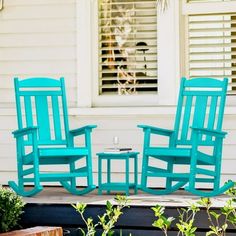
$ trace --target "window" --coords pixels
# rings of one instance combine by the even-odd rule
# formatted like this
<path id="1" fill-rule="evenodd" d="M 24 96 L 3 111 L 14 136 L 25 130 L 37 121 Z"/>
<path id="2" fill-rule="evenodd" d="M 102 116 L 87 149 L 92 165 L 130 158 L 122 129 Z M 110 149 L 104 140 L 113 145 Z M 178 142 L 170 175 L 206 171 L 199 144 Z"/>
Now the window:
<path id="1" fill-rule="evenodd" d="M 98 23 L 99 43 L 98 47 L 99 53 L 99 95 L 146 94 L 154 94 L 158 92 L 157 67 L 157 7 L 156 0 L 100 0 L 98 8 Z"/>
<path id="2" fill-rule="evenodd" d="M 228 94 L 231 95 L 236 95 L 236 9 L 234 13 L 231 9 L 235 9 L 235 1 L 221 1 L 219 4 L 210 0 L 201 1 L 189 0 L 190 3 L 185 5 L 185 12 L 187 16 L 187 40 L 188 44 L 187 57 L 187 70 L 190 77 L 197 77 L 201 76 L 208 77 L 214 77 L 219 78 L 226 77 L 230 79 Z M 202 2 L 197 4 L 198 3 L 190 4 L 194 2 Z"/>
<path id="3" fill-rule="evenodd" d="M 164 14 L 159 12 L 157 0 L 76 0 L 77 12 L 77 40 L 76 45 L 77 49 L 78 107 L 151 107 L 161 105 L 175 105 L 177 96 L 180 76 L 179 43 L 179 0 L 172 0 Z"/>

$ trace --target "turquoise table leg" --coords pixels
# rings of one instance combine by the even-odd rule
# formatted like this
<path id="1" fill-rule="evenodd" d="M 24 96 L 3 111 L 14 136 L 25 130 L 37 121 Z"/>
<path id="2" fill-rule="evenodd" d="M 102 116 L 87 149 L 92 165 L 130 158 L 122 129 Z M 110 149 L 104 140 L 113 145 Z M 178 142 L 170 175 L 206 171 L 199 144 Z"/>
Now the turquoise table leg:
<path id="1" fill-rule="evenodd" d="M 107 182 L 110 186 L 111 180 L 111 162 L 110 158 L 107 158 Z M 110 190 L 107 190 L 107 193 L 110 194 Z"/>
<path id="2" fill-rule="evenodd" d="M 125 159 L 126 163 L 126 195 L 129 196 L 129 184 L 130 186 L 129 181 L 129 158 L 127 155 Z"/>
<path id="3" fill-rule="evenodd" d="M 134 159 L 134 185 L 135 183 L 134 189 L 134 193 L 137 194 L 138 190 L 138 167 L 137 158 L 137 154 L 135 154 Z"/>
<path id="4" fill-rule="evenodd" d="M 98 194 L 101 195 L 102 193 L 102 167 L 101 169 L 102 165 L 102 157 L 100 156 L 98 156 Z"/>

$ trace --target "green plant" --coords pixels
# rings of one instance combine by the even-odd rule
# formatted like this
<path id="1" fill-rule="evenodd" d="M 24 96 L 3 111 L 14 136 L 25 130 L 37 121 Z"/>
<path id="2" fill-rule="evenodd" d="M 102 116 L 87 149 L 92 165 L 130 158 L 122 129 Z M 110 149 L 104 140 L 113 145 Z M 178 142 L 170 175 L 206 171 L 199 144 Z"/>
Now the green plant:
<path id="1" fill-rule="evenodd" d="M 96 230 L 98 226 L 102 227 L 103 231 L 101 235 L 104 236 L 109 235 L 107 236 L 113 235 L 114 231 L 111 229 L 113 229 L 115 224 L 118 220 L 121 214 L 123 214 L 121 210 L 125 207 L 128 207 L 128 199 L 124 196 L 116 196 L 114 200 L 117 204 L 116 206 L 111 204 L 111 202 L 107 201 L 106 206 L 106 211 L 102 216 L 98 216 L 99 221 L 97 222 L 99 223 L 94 223 L 94 220 L 90 217 L 86 219 L 85 220 L 84 213 L 87 205 L 83 203 L 80 202 L 75 205 L 73 203 L 72 205 L 81 216 L 82 219 L 86 226 L 86 233 L 81 227 L 80 229 L 82 233 L 83 236 L 93 236 L 96 234 Z"/>
<path id="2" fill-rule="evenodd" d="M 195 235 L 195 230 L 196 232 L 197 228 L 194 224 L 195 217 L 197 212 L 201 209 L 194 204 L 191 204 L 189 207 L 185 208 L 178 209 L 179 215 L 179 222 L 175 224 L 179 230 L 179 231 L 178 235 L 193 236 Z"/>
<path id="3" fill-rule="evenodd" d="M 154 221 L 152 225 L 155 227 L 156 227 L 162 230 L 165 235 L 167 236 L 167 233 L 168 229 L 170 226 L 172 222 L 175 218 L 171 217 L 166 218 L 164 215 L 165 208 L 163 206 L 157 205 L 156 206 L 151 208 L 154 212 L 156 217 L 158 217 L 158 219 Z"/>
<path id="4" fill-rule="evenodd" d="M 25 204 L 20 196 L 19 196 L 14 192 L 10 189 L 2 187 L 0 187 L 0 232 L 5 232 L 9 231 L 15 227 L 18 226 L 18 222 L 22 213 L 23 213 L 23 208 Z"/>
<path id="5" fill-rule="evenodd" d="M 236 230 L 236 210 L 235 206 L 236 200 L 236 184 L 235 186 L 224 193 L 231 197 L 226 202 L 224 206 L 220 209 L 219 213 L 212 209 L 212 203 L 210 198 L 201 198 L 200 200 L 186 208 L 177 209 L 179 214 L 178 219 L 174 219 L 172 216 L 167 218 L 164 214 L 165 214 L 165 208 L 161 206 L 157 205 L 151 209 L 154 211 L 155 215 L 158 219 L 154 221 L 153 226 L 158 228 L 162 230 L 165 236 L 168 236 L 168 231 L 172 224 L 173 220 L 177 220 L 176 226 L 179 230 L 177 235 L 188 236 L 195 236 L 195 232 L 197 231 L 197 227 L 193 225 L 197 214 L 200 210 L 200 207 L 205 207 L 209 222 L 209 230 L 206 234 L 206 236 L 226 236 L 226 232 L 230 223 Z"/>
<path id="6" fill-rule="evenodd" d="M 234 187 L 230 189 L 225 193 L 232 198 L 226 201 L 225 205 L 220 209 L 220 213 L 216 213 L 215 211 L 211 210 L 212 204 L 211 200 L 208 198 L 201 198 L 201 200 L 197 202 L 200 205 L 206 208 L 206 210 L 210 224 L 209 229 L 210 227 L 210 232 L 207 232 L 206 236 L 214 235 L 219 236 L 225 236 L 229 224 L 232 224 L 236 229 L 236 213 L 235 206 L 236 198 L 235 200 L 236 193 L 236 189 L 234 185 Z"/>
<path id="7" fill-rule="evenodd" d="M 176 224 L 177 227 L 179 231 L 177 235 L 190 236 L 194 236 L 197 229 L 198 228 L 194 226 L 194 222 L 196 214 L 200 209 L 195 205 L 193 204 L 186 208 L 177 209 L 179 214 L 178 220 L 179 220 Z M 165 236 L 168 236 L 168 230 L 175 219 L 176 218 L 170 217 L 168 217 L 168 218 L 164 216 L 165 208 L 165 207 L 159 205 L 155 205 L 157 206 L 151 208 L 154 212 L 156 217 L 158 217 L 158 219 L 154 221 L 153 226 L 158 228 L 162 230 Z"/>

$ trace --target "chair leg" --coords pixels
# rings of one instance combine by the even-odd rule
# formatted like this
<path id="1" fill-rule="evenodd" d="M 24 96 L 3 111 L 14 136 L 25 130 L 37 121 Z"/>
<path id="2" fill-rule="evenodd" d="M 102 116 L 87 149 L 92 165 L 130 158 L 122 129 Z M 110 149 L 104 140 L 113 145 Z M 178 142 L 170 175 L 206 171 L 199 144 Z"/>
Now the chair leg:
<path id="1" fill-rule="evenodd" d="M 164 195 L 172 193 L 176 191 L 182 187 L 186 184 L 185 180 L 184 182 L 180 182 L 176 183 L 173 187 L 172 185 L 171 188 L 165 189 L 158 189 L 158 190 L 146 187 L 142 187 L 142 190 L 148 193 L 158 195 Z"/>
<path id="2" fill-rule="evenodd" d="M 78 177 L 71 177 L 71 180 L 69 181 L 60 181 L 61 185 L 69 192 L 75 195 L 81 195 L 86 194 L 92 191 L 96 188 L 96 186 L 92 184 L 92 172 L 90 168 L 88 166 L 88 157 L 86 157 L 87 165 L 87 187 L 86 187 L 79 189 L 77 188 L 76 183 L 76 178 Z M 70 172 L 72 173 L 76 172 L 75 163 L 74 161 L 70 163 Z"/>
<path id="3" fill-rule="evenodd" d="M 189 181 L 189 185 L 185 187 L 185 190 L 193 194 L 198 195 L 204 197 L 213 197 L 222 194 L 228 190 L 230 188 L 234 186 L 234 182 L 230 180 L 221 187 L 220 186 L 220 180 L 221 160 L 219 160 L 215 166 L 215 175 L 213 185 L 214 185 L 212 190 L 206 191 L 196 189 L 195 185 L 196 183 L 196 168 L 192 168 L 191 177 L 190 175 Z"/>
<path id="4" fill-rule="evenodd" d="M 173 173 L 173 162 L 171 161 L 170 160 L 167 164 L 167 170 L 169 173 Z M 172 179 L 167 177 L 166 180 L 166 189 L 171 189 L 172 187 Z"/>
<path id="5" fill-rule="evenodd" d="M 13 181 L 9 181 L 8 183 L 11 188 L 19 195 L 24 197 L 28 197 L 33 196 L 40 192 L 41 190 L 42 192 L 43 187 L 41 186 L 34 186 L 33 189 L 29 190 L 25 190 L 24 187 L 21 187 L 18 185 Z"/>
<path id="6" fill-rule="evenodd" d="M 142 171 L 141 180 L 140 190 L 141 189 L 145 189 L 147 185 L 147 175 L 148 159 L 149 157 L 145 155 L 143 155 Z"/>
<path id="7" fill-rule="evenodd" d="M 90 154 L 87 156 L 86 157 L 87 169 L 88 173 L 87 178 L 87 182 L 88 186 L 94 186 L 93 183 L 93 179 L 92 164 L 92 155 L 90 151 Z"/>
<path id="8" fill-rule="evenodd" d="M 69 192 L 75 195 L 81 195 L 86 194 L 94 190 L 96 187 L 95 185 L 91 186 L 88 186 L 82 189 L 75 188 L 71 186 L 72 185 L 65 181 L 60 181 L 61 185 Z"/>
<path id="9" fill-rule="evenodd" d="M 44 188 L 40 185 L 39 172 L 38 164 L 37 160 L 38 160 L 36 155 L 34 159 L 36 160 L 32 166 L 28 167 L 28 169 L 24 171 L 23 170 L 23 161 L 21 156 L 18 156 L 17 168 L 18 174 L 18 184 L 13 181 L 9 181 L 8 183 L 11 188 L 19 195 L 24 197 L 28 197 L 33 196 L 40 192 Z M 32 179 L 33 187 L 27 187 L 27 189 L 25 188 L 24 183 L 24 177 L 29 174 L 33 174 L 34 176 L 30 179 Z"/>
<path id="10" fill-rule="evenodd" d="M 234 186 L 234 182 L 230 180 L 226 183 L 220 188 L 216 190 L 213 189 L 212 191 L 206 191 L 198 190 L 194 188 L 192 188 L 186 187 L 185 190 L 193 194 L 198 195 L 204 197 L 212 197 L 222 194 L 232 187 Z"/>
<path id="11" fill-rule="evenodd" d="M 186 181 L 180 181 L 174 185 L 172 187 L 172 182 L 171 178 L 166 177 L 166 188 L 164 189 L 155 189 L 147 187 L 148 169 L 148 160 L 149 156 L 144 155 L 143 159 L 142 174 L 141 180 L 141 184 L 139 188 L 143 191 L 148 193 L 158 195 L 162 195 L 169 194 L 176 191 L 182 187 L 188 182 Z M 169 161 L 167 169 L 169 173 L 170 172 L 173 171 L 173 163 Z"/>

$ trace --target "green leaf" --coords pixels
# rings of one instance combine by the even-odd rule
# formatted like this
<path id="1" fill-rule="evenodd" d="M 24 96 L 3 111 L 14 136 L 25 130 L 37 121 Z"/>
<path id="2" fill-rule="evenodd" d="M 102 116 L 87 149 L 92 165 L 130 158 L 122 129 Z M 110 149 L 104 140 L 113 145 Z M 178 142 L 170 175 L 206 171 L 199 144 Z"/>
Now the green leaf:
<path id="1" fill-rule="evenodd" d="M 197 200 L 197 204 L 199 204 L 201 206 L 208 208 L 212 205 L 212 201 L 211 203 L 210 198 L 204 197 L 202 197 L 198 202 Z"/>
<path id="2" fill-rule="evenodd" d="M 87 204 L 81 202 L 77 202 L 76 205 L 72 204 L 72 205 L 76 210 L 78 212 L 82 214 L 83 214 L 87 205 Z"/>
<path id="3" fill-rule="evenodd" d="M 165 208 L 165 207 L 159 205 L 155 205 L 157 206 L 151 208 L 154 212 L 156 217 L 159 217 L 164 214 Z"/>
<path id="4" fill-rule="evenodd" d="M 229 215 L 228 218 L 227 218 L 230 223 L 235 224 L 236 224 L 236 215 Z"/>
<path id="5" fill-rule="evenodd" d="M 94 224 L 93 223 L 93 220 L 90 216 L 87 220 L 87 224 L 90 225 Z"/>
<path id="6" fill-rule="evenodd" d="M 220 216 L 222 214 L 217 214 L 216 212 L 212 211 L 208 212 L 217 220 Z"/>
<path id="7" fill-rule="evenodd" d="M 111 211 L 113 206 L 112 205 L 110 201 L 107 201 L 106 204 L 106 209 L 109 211 Z"/>
<path id="8" fill-rule="evenodd" d="M 194 233 L 197 229 L 197 227 L 193 227 L 190 229 L 190 233 Z"/>
<path id="9" fill-rule="evenodd" d="M 161 218 L 157 219 L 159 220 L 154 221 L 152 225 L 155 227 L 162 229 L 165 227 L 164 220 Z"/>
<path id="10" fill-rule="evenodd" d="M 222 225 L 223 232 L 224 230 L 225 232 L 228 227 L 228 224 L 226 223 Z"/>
<path id="11" fill-rule="evenodd" d="M 215 235 L 216 235 L 215 232 L 211 231 L 210 231 L 206 233 L 206 236 Z"/>
<path id="12" fill-rule="evenodd" d="M 178 223 L 176 225 L 180 232 L 184 232 L 184 228 L 185 229 L 183 225 Z"/>

